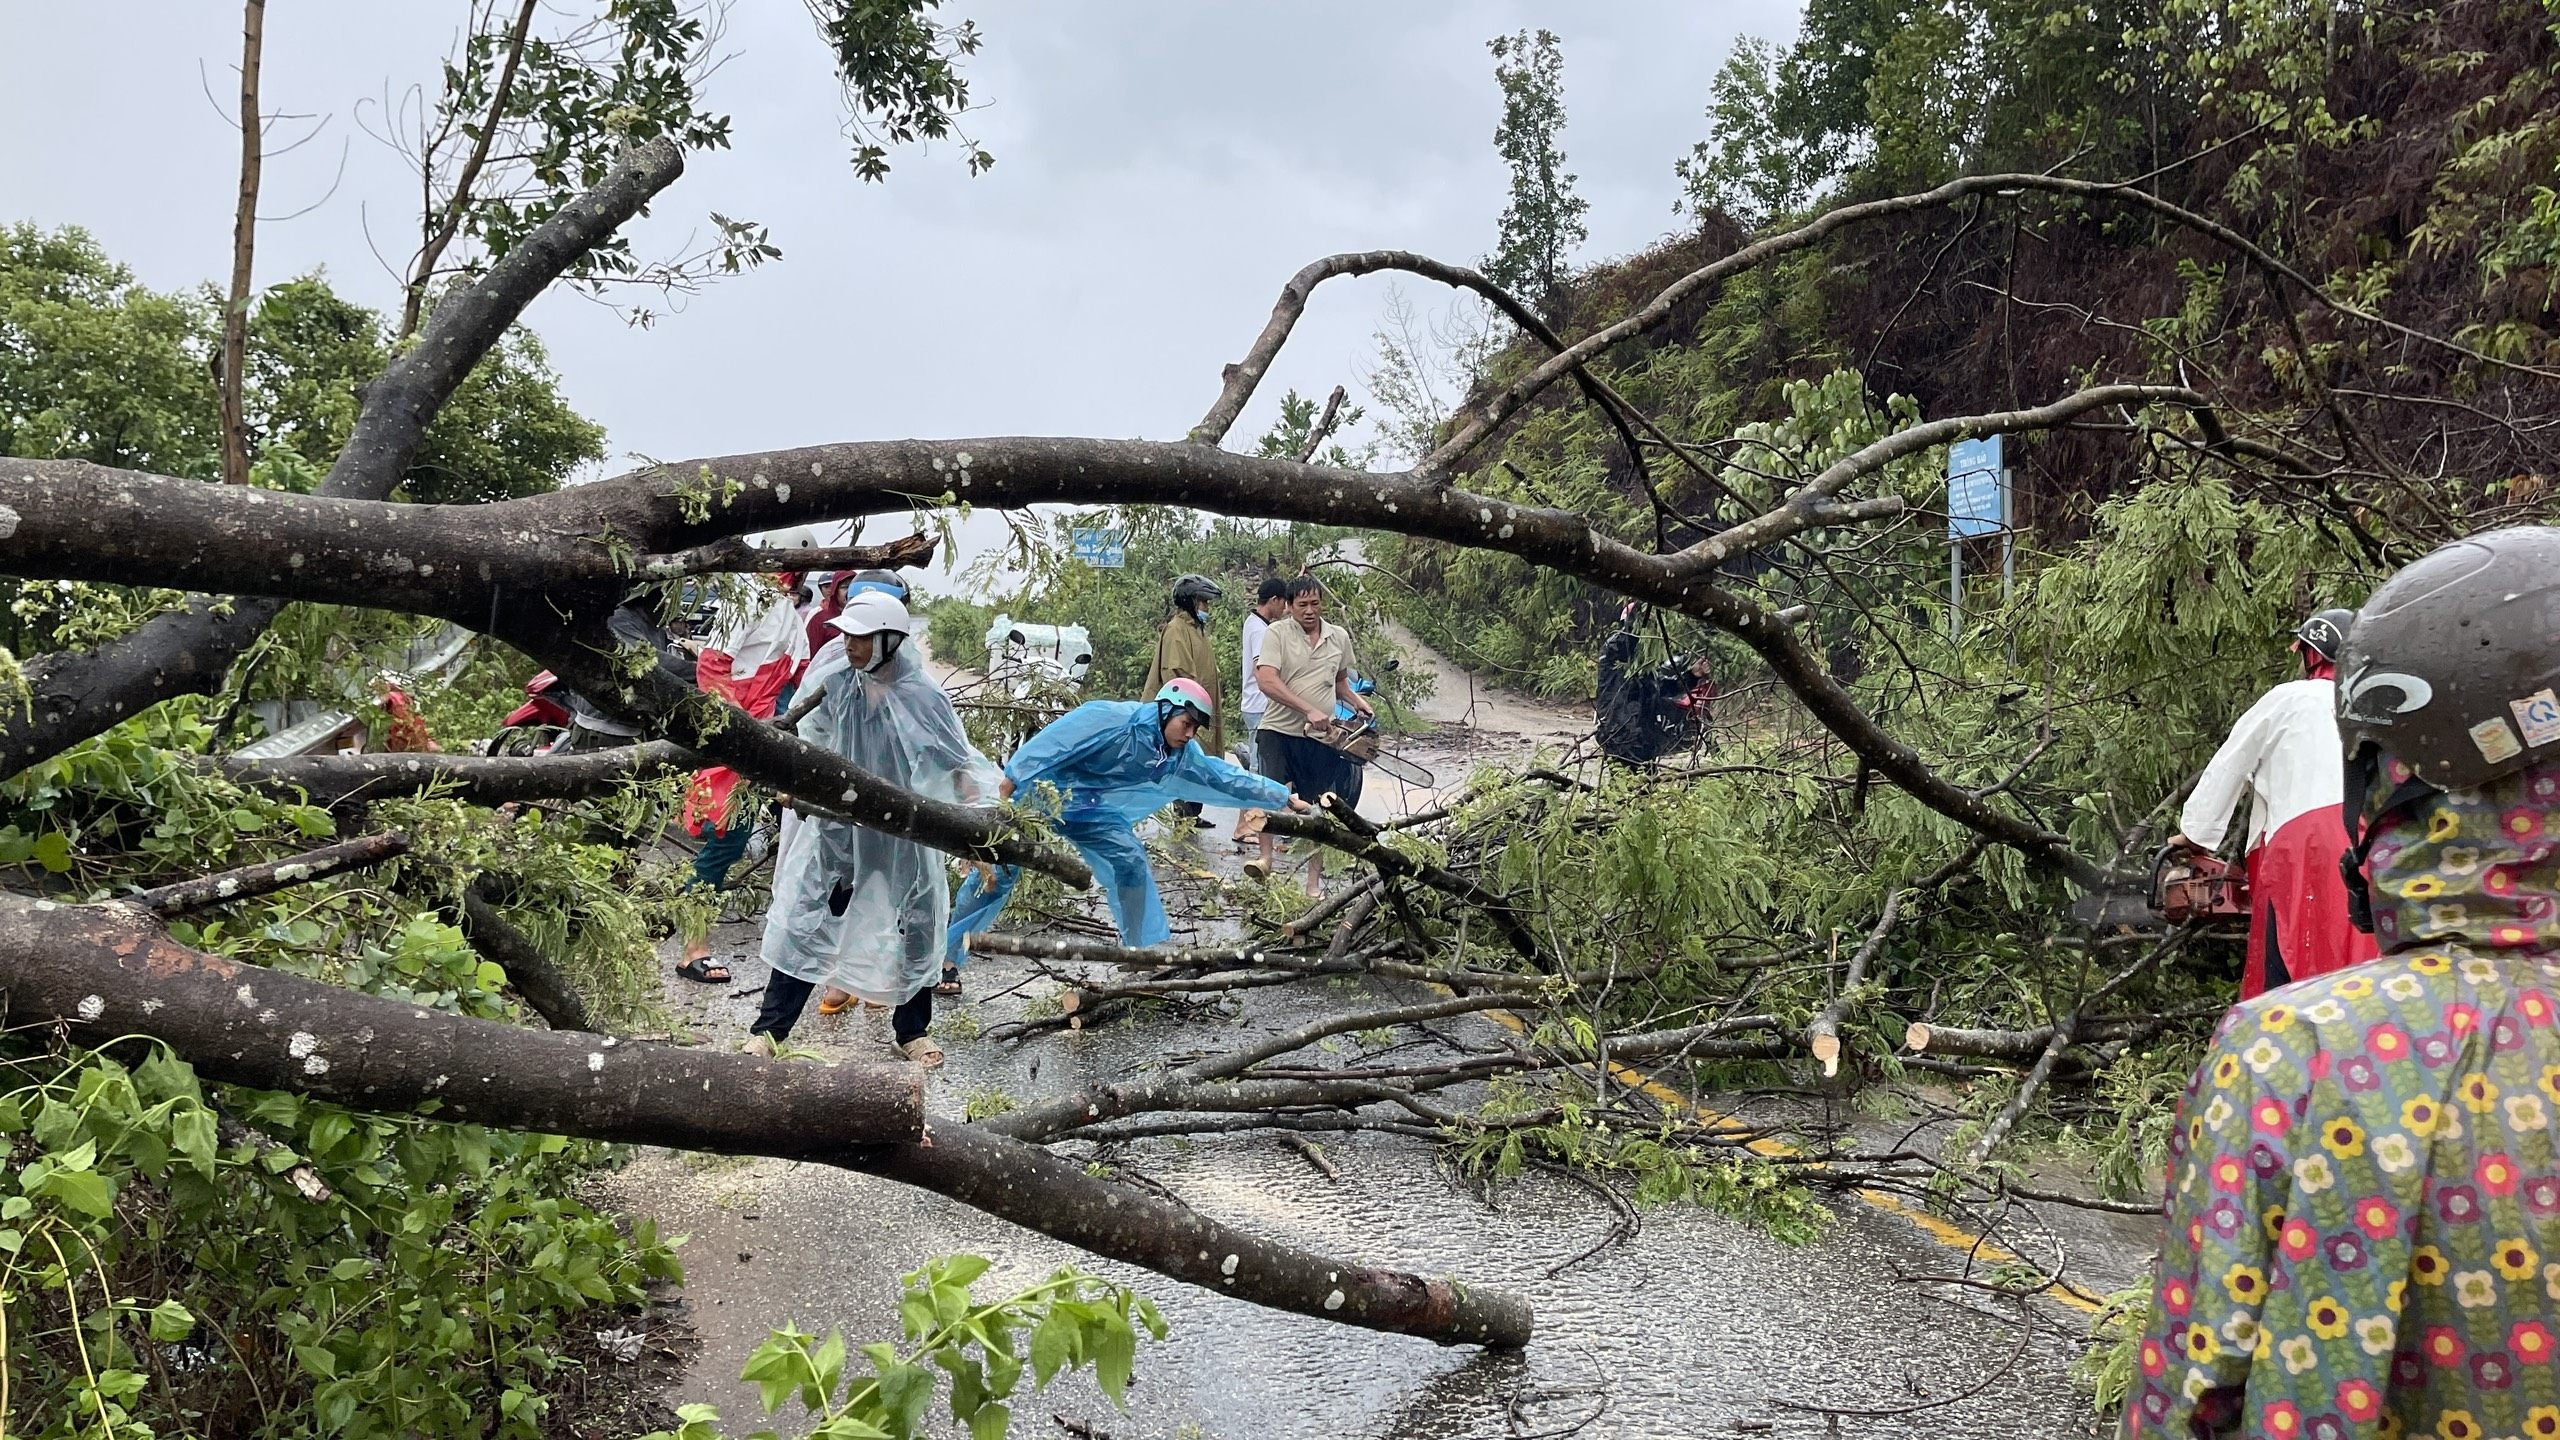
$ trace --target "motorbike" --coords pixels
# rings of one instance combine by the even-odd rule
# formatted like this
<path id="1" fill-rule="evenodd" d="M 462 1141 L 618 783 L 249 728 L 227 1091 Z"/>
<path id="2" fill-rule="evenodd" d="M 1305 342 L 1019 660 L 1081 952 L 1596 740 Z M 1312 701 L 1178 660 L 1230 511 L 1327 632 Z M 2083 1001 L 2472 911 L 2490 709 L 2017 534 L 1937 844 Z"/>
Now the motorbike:
<path id="1" fill-rule="evenodd" d="M 559 680 L 546 669 L 536 674 L 525 686 L 526 702 L 506 716 L 499 730 L 487 743 L 486 753 L 495 756 L 529 756 L 547 752 L 564 734 L 572 721 Z"/>

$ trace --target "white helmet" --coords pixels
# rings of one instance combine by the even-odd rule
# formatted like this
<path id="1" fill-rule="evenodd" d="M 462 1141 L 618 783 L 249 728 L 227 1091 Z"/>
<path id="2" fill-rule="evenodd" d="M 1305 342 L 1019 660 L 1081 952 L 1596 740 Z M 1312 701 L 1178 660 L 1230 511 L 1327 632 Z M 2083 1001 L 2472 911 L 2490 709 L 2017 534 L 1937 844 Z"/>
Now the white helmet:
<path id="1" fill-rule="evenodd" d="M 906 607 L 896 598 L 882 591 L 866 589 L 848 595 L 840 612 L 828 620 L 829 625 L 846 636 L 875 635 L 883 637 L 876 643 L 871 663 L 863 668 L 867 672 L 877 670 L 896 654 L 901 642 L 912 633 L 913 621 Z"/>
<path id="2" fill-rule="evenodd" d="M 753 541 L 760 549 L 793 549 L 818 548 L 819 543 L 814 529 L 808 526 L 794 526 L 758 534 Z"/>

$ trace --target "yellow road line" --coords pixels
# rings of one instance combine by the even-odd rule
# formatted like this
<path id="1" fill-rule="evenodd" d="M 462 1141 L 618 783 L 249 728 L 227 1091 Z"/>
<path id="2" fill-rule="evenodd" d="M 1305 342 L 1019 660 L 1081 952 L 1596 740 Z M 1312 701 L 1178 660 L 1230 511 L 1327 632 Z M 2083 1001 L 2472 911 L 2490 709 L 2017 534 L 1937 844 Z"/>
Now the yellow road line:
<path id="1" fill-rule="evenodd" d="M 2020 1264 L 2042 1273 L 2042 1269 L 2011 1250 L 1947 1218 L 1890 1193 L 1863 1188 L 1853 1193 L 1872 1208 L 1905 1220 L 1930 1239 L 1953 1252 L 1993 1265 Z M 1744 1124 L 1737 1117 L 1705 1107 L 1659 1079 L 1620 1062 L 1609 1062 L 1611 1076 L 1678 1112 L 1685 1112 L 1713 1124 Z M 2062 1283 L 2042 1293 L 2052 1299 L 2081 1313 L 2096 1314 L 2102 1307 L 2100 1302 Z M 1803 1154 L 1801 1148 L 1777 1138 L 1765 1136 L 1745 1143 L 1757 1155 L 1795 1157 Z M 1527 1024 L 1507 1009 L 1480 1012 L 1520 1034 L 1530 1033 Z"/>

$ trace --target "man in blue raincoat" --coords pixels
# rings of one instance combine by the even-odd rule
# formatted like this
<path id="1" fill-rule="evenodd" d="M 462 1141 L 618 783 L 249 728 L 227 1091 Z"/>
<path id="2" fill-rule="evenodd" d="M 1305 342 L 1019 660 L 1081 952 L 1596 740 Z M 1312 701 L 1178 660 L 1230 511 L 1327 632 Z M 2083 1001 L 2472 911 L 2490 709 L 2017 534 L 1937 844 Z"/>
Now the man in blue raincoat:
<path id="1" fill-rule="evenodd" d="M 1054 809 L 1055 827 L 1085 858 L 1103 887 L 1120 940 L 1131 947 L 1157 946 L 1169 938 L 1170 928 L 1144 848 L 1133 833 L 1136 824 L 1171 801 L 1184 800 L 1267 810 L 1310 810 L 1283 785 L 1206 754 L 1192 738 L 1209 724 L 1213 706 L 1205 689 L 1189 678 L 1167 683 L 1151 701 L 1088 701 L 1029 738 L 1005 765 L 999 795 Z M 946 973 L 964 962 L 966 936 L 991 930 L 1019 876 L 1017 867 L 981 868 L 964 883 L 954 902 L 945 951 Z"/>

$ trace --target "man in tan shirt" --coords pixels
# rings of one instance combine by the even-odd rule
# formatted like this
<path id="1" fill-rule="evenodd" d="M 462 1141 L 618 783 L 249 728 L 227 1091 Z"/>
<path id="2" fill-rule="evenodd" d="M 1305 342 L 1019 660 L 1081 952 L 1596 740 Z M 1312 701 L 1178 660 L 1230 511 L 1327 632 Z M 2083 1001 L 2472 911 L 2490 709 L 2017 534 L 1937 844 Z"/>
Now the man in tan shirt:
<path id="1" fill-rule="evenodd" d="M 1286 783 L 1298 798 L 1314 805 L 1328 792 L 1349 793 L 1347 770 L 1352 762 L 1323 739 L 1333 728 L 1336 699 L 1366 718 L 1371 712 L 1368 701 L 1350 688 L 1352 641 L 1346 629 L 1323 622 L 1321 586 L 1310 576 L 1289 583 L 1289 617 L 1270 626 L 1257 657 L 1255 679 L 1269 702 L 1256 739 L 1263 775 Z M 1310 854 L 1304 886 L 1310 896 L 1321 893 L 1321 852 Z M 1260 860 L 1247 873 L 1269 876 L 1274 864 L 1273 838 L 1264 834 Z"/>

